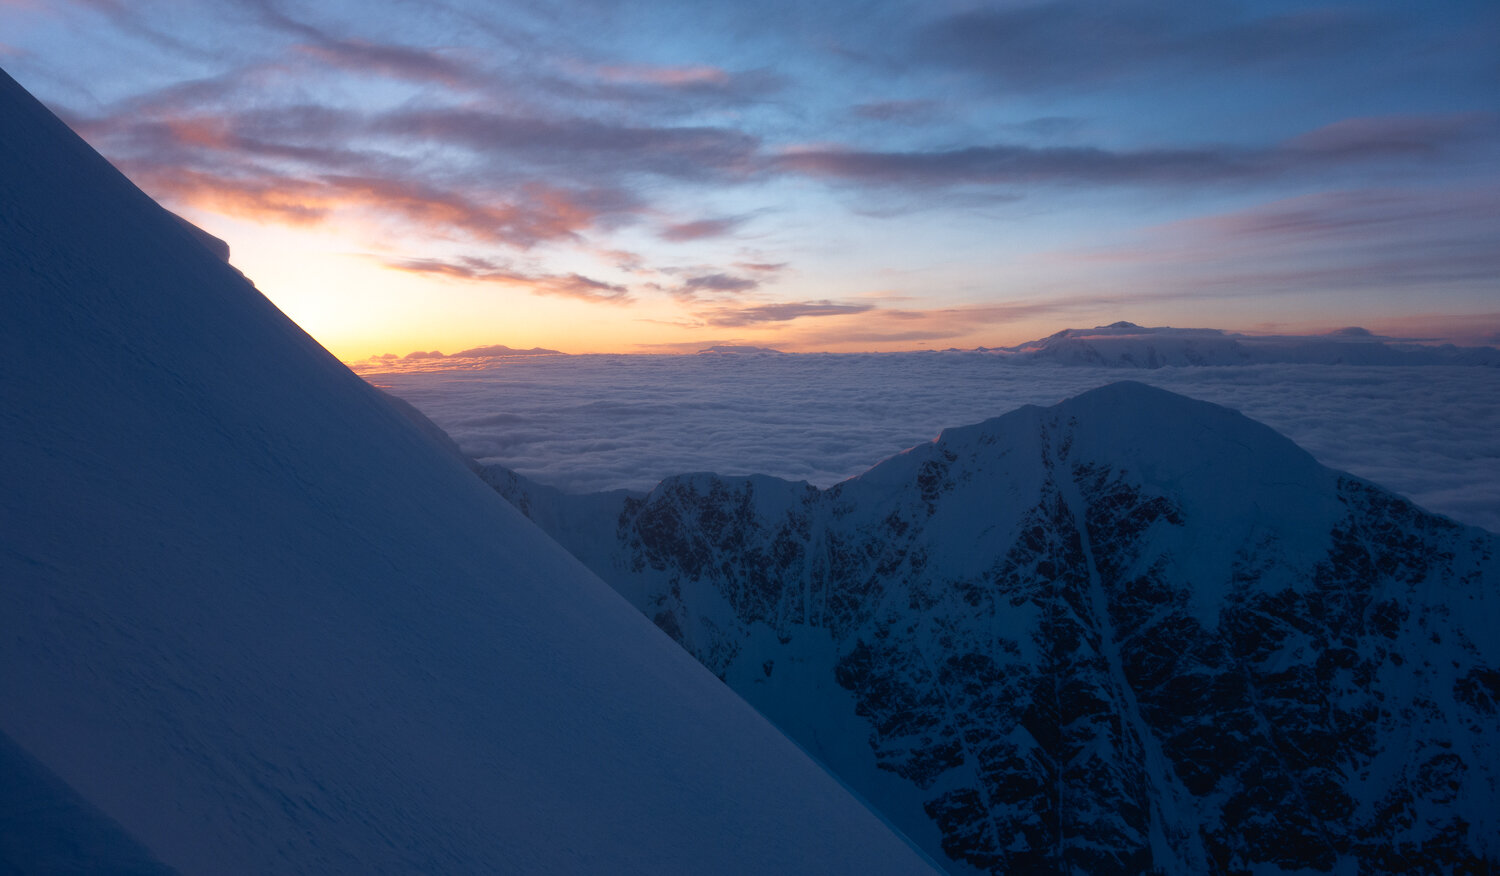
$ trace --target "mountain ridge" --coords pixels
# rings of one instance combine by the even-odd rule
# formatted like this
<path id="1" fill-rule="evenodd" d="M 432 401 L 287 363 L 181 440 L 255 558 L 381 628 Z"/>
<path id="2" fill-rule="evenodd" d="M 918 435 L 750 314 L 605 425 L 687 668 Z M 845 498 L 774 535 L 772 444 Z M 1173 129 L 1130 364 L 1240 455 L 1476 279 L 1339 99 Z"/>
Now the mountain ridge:
<path id="1" fill-rule="evenodd" d="M 1090 329 L 1064 329 L 1046 337 L 1013 346 L 979 349 L 1016 362 L 1122 368 L 1228 366 L 1285 363 L 1333 365 L 1369 365 L 1392 366 L 1443 365 L 1500 366 L 1500 350 L 1492 346 L 1460 347 L 1450 344 L 1433 345 L 1412 339 L 1378 336 L 1363 328 L 1353 326 L 1318 335 L 1252 335 L 1210 328 L 1143 327 L 1124 320 Z"/>
<path id="2" fill-rule="evenodd" d="M 1126 381 L 1044 408 L 1029 406 L 977 425 L 952 429 L 828 490 L 770 478 L 698 474 L 666 479 L 652 492 L 569 497 L 490 466 L 488 480 L 725 681 L 821 758 L 954 872 L 1228 873 L 1267 867 L 1457 872 L 1495 864 L 1498 662 L 1492 634 L 1500 625 L 1493 594 L 1500 538 L 1429 513 L 1360 479 L 1327 469 L 1275 431 L 1224 408 Z"/>

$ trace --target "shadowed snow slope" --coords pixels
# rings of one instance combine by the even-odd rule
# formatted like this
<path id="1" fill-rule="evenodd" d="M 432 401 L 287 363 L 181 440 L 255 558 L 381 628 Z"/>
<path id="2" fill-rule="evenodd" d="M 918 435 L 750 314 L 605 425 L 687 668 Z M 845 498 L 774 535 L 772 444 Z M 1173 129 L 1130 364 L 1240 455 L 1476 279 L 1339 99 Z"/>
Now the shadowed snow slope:
<path id="1" fill-rule="evenodd" d="M 926 866 L 913 850 L 746 705 L 278 311 L 171 216 L 126 181 L 9 78 L 0 75 L 0 713 L 0 732 L 167 866 L 186 872 L 921 872 Z"/>

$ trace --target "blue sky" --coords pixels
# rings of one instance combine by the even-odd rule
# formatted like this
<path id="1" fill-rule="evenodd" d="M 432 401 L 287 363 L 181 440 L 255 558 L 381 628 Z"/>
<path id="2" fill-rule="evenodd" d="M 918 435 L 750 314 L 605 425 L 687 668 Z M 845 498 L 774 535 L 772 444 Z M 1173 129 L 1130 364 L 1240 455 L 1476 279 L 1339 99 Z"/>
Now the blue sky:
<path id="1" fill-rule="evenodd" d="M 1319 331 L 1354 324 L 1401 336 L 1495 343 L 1500 328 L 1500 7 L 1493 3 L 738 3 L 128 2 L 112 0 L 0 0 L 0 64 L 157 199 L 232 243 L 235 261 L 272 299 L 341 357 L 498 343 L 578 352 L 695 349 L 715 343 L 751 343 L 793 350 L 869 350 L 1010 344 L 1059 329 L 1116 321 L 1268 331 Z"/>

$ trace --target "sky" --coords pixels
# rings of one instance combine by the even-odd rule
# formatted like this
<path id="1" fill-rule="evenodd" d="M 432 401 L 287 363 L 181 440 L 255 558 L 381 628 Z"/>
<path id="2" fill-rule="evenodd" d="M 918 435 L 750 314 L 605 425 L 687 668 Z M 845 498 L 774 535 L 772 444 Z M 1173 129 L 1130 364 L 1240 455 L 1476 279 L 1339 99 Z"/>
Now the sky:
<path id="1" fill-rule="evenodd" d="M 1418 3 L 900 2 L 371 2 L 0 0 L 0 64 L 157 200 L 231 244 L 233 261 L 267 296 L 341 359 L 499 344 L 573 352 L 678 352 L 731 343 L 798 351 L 884 351 L 1011 345 L 1057 331 L 1118 321 L 1264 332 L 1322 332 L 1356 324 L 1386 335 L 1473 344 L 1500 343 L 1500 5 L 1491 1 Z"/>

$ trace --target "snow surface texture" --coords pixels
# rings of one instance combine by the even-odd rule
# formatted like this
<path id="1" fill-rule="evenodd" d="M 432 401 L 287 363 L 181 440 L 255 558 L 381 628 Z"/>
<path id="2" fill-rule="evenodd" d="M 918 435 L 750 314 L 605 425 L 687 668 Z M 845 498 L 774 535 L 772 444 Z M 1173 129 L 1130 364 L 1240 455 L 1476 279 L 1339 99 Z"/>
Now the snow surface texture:
<path id="1" fill-rule="evenodd" d="M 368 379 L 410 401 L 452 435 L 466 453 L 568 491 L 651 488 L 664 477 L 686 471 L 771 475 L 826 486 L 856 475 L 901 449 L 929 440 L 943 427 L 976 422 L 1027 404 L 1051 404 L 1122 377 L 1117 369 L 1039 365 L 1022 368 L 982 352 L 839 355 L 557 356 L 448 364 L 444 370 L 365 374 Z M 1392 488 L 1426 508 L 1500 533 L 1500 369 L 1480 367 L 1382 367 L 1284 364 L 1215 368 L 1165 368 L 1131 372 L 1131 378 L 1237 409 L 1285 434 L 1324 463 Z"/>
<path id="2" fill-rule="evenodd" d="M 55 807 L 59 836 L 21 838 L 26 849 L 73 841 L 112 820 L 162 864 L 184 873 L 524 873 L 925 872 L 920 855 L 753 710 L 481 482 L 452 454 L 314 343 L 191 233 L 129 183 L 6 76 L 0 78 L 0 730 L 39 766 L 38 805 Z M 54 778 L 87 804 L 66 814 Z"/>
<path id="3" fill-rule="evenodd" d="M 118 825 L 80 798 L 74 791 L 4 735 L 0 733 L 0 874 L 85 874 L 101 872 L 105 863 L 111 876 L 170 876 L 175 872 L 159 863 Z"/>
<path id="4" fill-rule="evenodd" d="M 772 478 L 690 474 L 665 480 L 648 494 L 565 495 L 492 466 L 484 476 L 722 678 L 838 772 L 916 840 L 964 873 L 1489 872 L 1500 865 L 1500 537 L 1426 513 L 1376 486 L 1324 467 L 1281 435 L 1232 411 L 1135 383 L 1115 383 L 1047 409 L 1028 407 L 975 426 L 954 429 L 827 491 Z"/>

